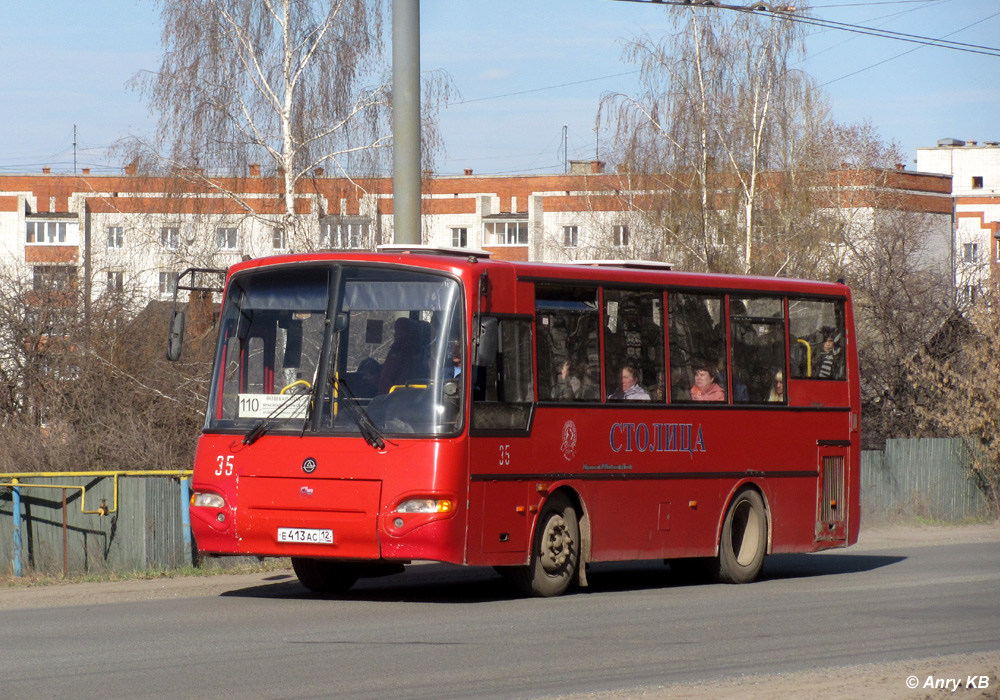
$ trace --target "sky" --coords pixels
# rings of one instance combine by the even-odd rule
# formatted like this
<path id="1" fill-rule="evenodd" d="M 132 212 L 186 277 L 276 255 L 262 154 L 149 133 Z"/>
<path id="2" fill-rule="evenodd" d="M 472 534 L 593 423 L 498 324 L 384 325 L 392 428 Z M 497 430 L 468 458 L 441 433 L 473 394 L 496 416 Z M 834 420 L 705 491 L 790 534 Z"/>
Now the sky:
<path id="1" fill-rule="evenodd" d="M 471 167 L 475 174 L 562 173 L 566 160 L 603 159 L 601 137 L 593 128 L 602 94 L 635 91 L 638 67 L 621 59 L 624 42 L 645 35 L 658 39 L 671 30 L 668 6 L 616 0 L 508 0 L 502 3 L 471 0 L 424 0 L 421 4 L 421 70 L 448 72 L 459 95 L 439 116 L 446 149 L 435 165 L 439 175 L 456 175 Z M 23 3 L 6 0 L 0 37 L 0 173 L 71 172 L 88 166 L 94 173 L 120 173 L 120 165 L 109 158 L 107 148 L 123 135 L 151 135 L 157 122 L 128 81 L 140 71 L 156 71 L 160 60 L 160 26 L 155 4 L 149 0 L 116 0 L 94 3 L 47 0 Z M 826 94 L 835 119 L 843 124 L 870 121 L 884 140 L 898 143 L 913 170 L 917 147 L 932 147 L 942 138 L 1000 142 L 1000 57 L 918 44 L 811 26 L 807 38 L 807 57 L 793 66 L 813 76 Z M 809 16 L 860 26 L 996 49 L 1000 48 L 1000 0 L 810 0 Z"/>

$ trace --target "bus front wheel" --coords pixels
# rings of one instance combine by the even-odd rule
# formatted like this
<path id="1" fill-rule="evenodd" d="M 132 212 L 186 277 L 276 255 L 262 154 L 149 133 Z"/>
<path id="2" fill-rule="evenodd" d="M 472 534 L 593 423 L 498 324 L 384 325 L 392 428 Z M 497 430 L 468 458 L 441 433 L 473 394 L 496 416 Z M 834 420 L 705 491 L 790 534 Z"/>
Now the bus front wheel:
<path id="1" fill-rule="evenodd" d="M 721 536 L 718 561 L 718 577 L 721 582 L 732 583 L 747 583 L 756 579 L 761 572 L 766 551 L 767 537 L 767 518 L 763 500 L 759 493 L 752 489 L 745 489 L 736 495 L 726 513 Z"/>
<path id="2" fill-rule="evenodd" d="M 301 583 L 312 592 L 321 593 L 342 593 L 347 591 L 355 584 L 359 577 L 355 568 L 350 565 L 333 561 L 291 557 L 292 565 L 296 575 Z"/>
<path id="3" fill-rule="evenodd" d="M 562 494 L 556 494 L 546 501 L 539 516 L 533 542 L 530 565 L 518 567 L 498 567 L 498 571 L 524 594 L 539 597 L 557 596 L 563 594 L 575 579 L 579 563 L 580 535 L 578 516 L 572 502 Z"/>

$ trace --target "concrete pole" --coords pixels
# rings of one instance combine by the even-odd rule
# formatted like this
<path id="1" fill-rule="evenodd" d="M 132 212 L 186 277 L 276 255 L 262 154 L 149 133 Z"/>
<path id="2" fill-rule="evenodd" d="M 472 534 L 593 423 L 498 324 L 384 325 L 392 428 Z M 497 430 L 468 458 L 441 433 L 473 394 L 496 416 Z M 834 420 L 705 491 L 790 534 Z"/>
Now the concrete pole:
<path id="1" fill-rule="evenodd" d="M 421 244 L 421 214 L 420 84 L 419 0 L 392 0 L 393 123 L 393 220 L 394 244 Z"/>

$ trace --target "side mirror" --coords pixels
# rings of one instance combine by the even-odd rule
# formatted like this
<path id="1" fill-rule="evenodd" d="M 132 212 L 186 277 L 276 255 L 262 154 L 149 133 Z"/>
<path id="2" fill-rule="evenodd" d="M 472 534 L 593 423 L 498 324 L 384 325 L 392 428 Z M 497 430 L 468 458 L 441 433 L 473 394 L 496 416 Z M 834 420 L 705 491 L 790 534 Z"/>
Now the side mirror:
<path id="1" fill-rule="evenodd" d="M 185 320 L 184 311 L 172 311 L 169 327 L 167 343 L 167 359 L 171 361 L 176 361 L 180 358 L 183 340 Z"/>
<path id="2" fill-rule="evenodd" d="M 336 315 L 334 322 L 334 331 L 339 333 L 346 329 L 348 324 L 348 318 L 347 314 L 341 312 Z"/>
<path id="3" fill-rule="evenodd" d="M 473 350 L 473 366 L 495 366 L 498 347 L 498 319 L 494 317 L 480 317 L 478 321 L 478 330 Z"/>

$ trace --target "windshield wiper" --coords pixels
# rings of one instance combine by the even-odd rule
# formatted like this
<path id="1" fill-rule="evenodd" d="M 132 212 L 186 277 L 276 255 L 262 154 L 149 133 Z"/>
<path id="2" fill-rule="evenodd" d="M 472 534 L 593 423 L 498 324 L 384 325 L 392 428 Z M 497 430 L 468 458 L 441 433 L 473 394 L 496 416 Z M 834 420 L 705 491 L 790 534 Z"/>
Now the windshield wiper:
<path id="1" fill-rule="evenodd" d="M 337 311 L 339 304 L 338 296 L 342 270 L 340 266 L 336 266 L 327 273 L 327 305 L 324 323 L 323 340 L 312 389 L 312 402 L 307 419 L 303 426 L 303 434 L 308 424 L 312 432 L 317 432 L 321 428 L 322 414 L 322 403 L 327 386 L 330 380 L 330 370 L 331 356 L 334 352 L 333 343 L 334 336 L 342 329 L 337 326 L 340 316 Z"/>
<path id="2" fill-rule="evenodd" d="M 306 395 L 293 393 L 288 395 L 270 414 L 260 421 L 246 433 L 242 440 L 242 444 L 247 446 L 251 445 L 270 430 L 284 411 L 297 399 L 301 399 Z"/>
<path id="3" fill-rule="evenodd" d="M 349 387 L 343 378 L 338 384 L 342 398 L 341 405 L 345 407 L 352 420 L 357 424 L 361 435 L 369 445 L 378 450 L 384 449 L 386 442 L 383 434 L 371 419 L 366 411 Z"/>

